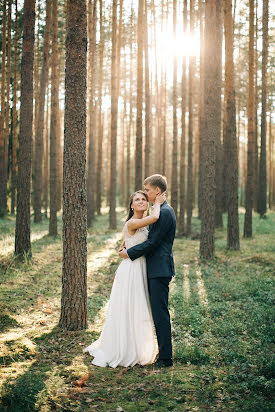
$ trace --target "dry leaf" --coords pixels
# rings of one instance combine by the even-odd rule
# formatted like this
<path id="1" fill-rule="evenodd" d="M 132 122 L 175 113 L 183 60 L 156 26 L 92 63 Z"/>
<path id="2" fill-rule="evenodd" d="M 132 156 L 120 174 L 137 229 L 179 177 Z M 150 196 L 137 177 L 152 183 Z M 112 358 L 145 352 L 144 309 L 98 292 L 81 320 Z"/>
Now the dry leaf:
<path id="1" fill-rule="evenodd" d="M 74 385 L 78 387 L 87 386 L 87 382 L 90 376 L 90 374 L 86 374 L 81 377 L 81 378 L 74 382 Z"/>

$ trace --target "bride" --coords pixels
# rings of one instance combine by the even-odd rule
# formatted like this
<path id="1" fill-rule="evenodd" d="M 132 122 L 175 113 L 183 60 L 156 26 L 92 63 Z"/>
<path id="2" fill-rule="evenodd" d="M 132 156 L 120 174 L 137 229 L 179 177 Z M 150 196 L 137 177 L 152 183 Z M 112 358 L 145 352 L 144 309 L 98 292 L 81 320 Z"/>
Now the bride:
<path id="1" fill-rule="evenodd" d="M 114 368 L 118 366 L 122 366 L 126 367 L 138 364 L 144 365 L 153 363 L 158 352 L 158 349 L 154 335 L 154 329 L 149 298 L 147 283 L 146 258 L 143 256 L 133 261 L 129 258 L 122 261 L 116 272 L 109 301 L 107 314 L 100 337 L 84 350 L 94 357 L 92 364 L 103 367 L 109 366 Z M 147 226 L 156 222 L 159 218 L 161 205 L 165 200 L 165 194 L 161 194 L 157 198 L 151 215 L 143 217 L 148 209 L 148 198 L 146 193 L 142 191 L 137 191 L 130 197 L 129 208 L 129 213 L 123 229 L 124 241 L 127 249 L 145 241 L 148 236 L 148 231 Z"/>

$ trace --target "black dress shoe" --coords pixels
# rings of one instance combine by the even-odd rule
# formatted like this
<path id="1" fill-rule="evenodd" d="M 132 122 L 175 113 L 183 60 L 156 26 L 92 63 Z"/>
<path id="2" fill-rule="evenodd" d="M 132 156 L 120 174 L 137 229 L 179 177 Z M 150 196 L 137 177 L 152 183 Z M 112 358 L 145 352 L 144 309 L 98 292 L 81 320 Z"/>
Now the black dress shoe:
<path id="1" fill-rule="evenodd" d="M 173 360 L 171 359 L 158 359 L 155 364 L 156 367 L 159 368 L 165 367 L 169 367 L 173 366 Z"/>

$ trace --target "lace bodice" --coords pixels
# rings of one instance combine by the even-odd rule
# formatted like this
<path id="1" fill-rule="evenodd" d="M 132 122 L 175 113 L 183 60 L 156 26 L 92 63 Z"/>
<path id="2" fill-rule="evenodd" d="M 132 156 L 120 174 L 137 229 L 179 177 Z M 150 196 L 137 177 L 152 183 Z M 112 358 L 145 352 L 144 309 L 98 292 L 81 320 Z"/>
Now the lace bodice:
<path id="1" fill-rule="evenodd" d="M 125 243 L 126 249 L 127 249 L 138 244 L 142 243 L 146 240 L 147 240 L 148 235 L 148 231 L 147 227 L 145 227 L 137 229 L 134 235 L 130 235 L 129 231 L 128 230 L 128 221 L 124 224 L 123 232 Z"/>

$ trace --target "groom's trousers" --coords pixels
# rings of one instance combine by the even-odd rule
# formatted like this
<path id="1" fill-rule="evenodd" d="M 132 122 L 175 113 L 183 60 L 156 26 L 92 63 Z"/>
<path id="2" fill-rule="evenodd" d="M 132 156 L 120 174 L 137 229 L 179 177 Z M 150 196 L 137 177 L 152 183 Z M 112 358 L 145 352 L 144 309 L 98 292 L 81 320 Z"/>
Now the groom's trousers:
<path id="1" fill-rule="evenodd" d="M 159 349 L 159 358 L 164 360 L 172 358 L 172 349 L 171 332 L 171 328 L 170 315 L 168 309 L 168 304 L 169 284 L 171 280 L 171 277 L 160 277 L 148 279 L 148 286 L 153 318 L 156 331 Z"/>

